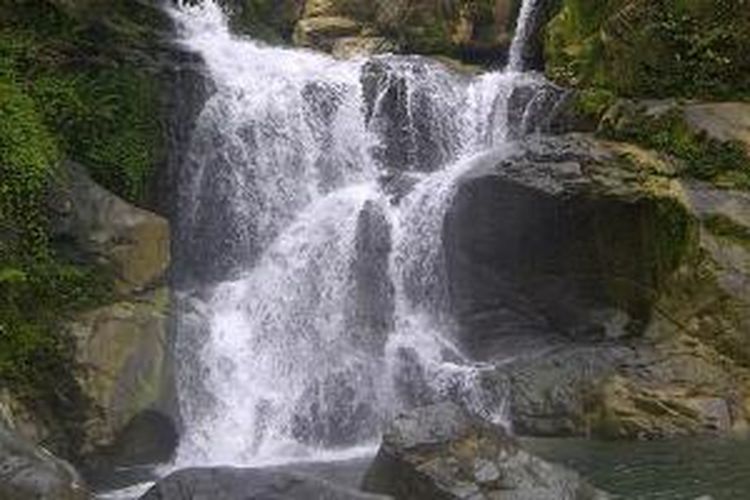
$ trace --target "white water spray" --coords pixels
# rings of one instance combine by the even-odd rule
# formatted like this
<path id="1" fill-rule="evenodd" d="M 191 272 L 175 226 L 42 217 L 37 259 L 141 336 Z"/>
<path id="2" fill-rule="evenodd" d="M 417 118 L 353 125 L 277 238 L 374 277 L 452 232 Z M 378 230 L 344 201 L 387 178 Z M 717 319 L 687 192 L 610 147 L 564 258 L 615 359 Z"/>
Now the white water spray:
<path id="1" fill-rule="evenodd" d="M 174 11 L 184 45 L 203 56 L 216 91 L 202 112 L 181 182 L 180 246 L 197 255 L 193 265 L 205 267 L 211 282 L 200 283 L 192 313 L 181 316 L 178 340 L 178 387 L 185 432 L 178 452 L 177 465 L 254 465 L 330 456 L 331 450 L 352 450 L 378 440 L 381 419 L 400 407 L 448 398 L 457 400 L 496 421 L 505 418 L 502 387 L 487 391 L 480 382 L 487 367 L 471 363 L 455 345 L 442 252 L 442 224 L 461 177 L 478 151 L 505 143 L 511 130 L 509 102 L 515 88 L 535 82 L 525 74 L 491 73 L 474 78 L 455 74 L 425 58 L 382 56 L 368 60 L 340 61 L 307 51 L 273 48 L 230 35 L 222 11 L 211 1 L 201 6 Z M 387 199 L 380 182 L 385 176 L 415 183 L 396 206 Z M 526 0 L 512 53 L 521 51 L 534 2 Z M 230 253 L 233 259 L 216 267 Z"/>
<path id="2" fill-rule="evenodd" d="M 514 73 L 519 73 L 525 71 L 524 53 L 530 37 L 533 33 L 533 27 L 534 15 L 538 7 L 539 0 L 523 0 L 516 25 L 514 37 L 509 51 L 508 66 L 508 71 Z"/>

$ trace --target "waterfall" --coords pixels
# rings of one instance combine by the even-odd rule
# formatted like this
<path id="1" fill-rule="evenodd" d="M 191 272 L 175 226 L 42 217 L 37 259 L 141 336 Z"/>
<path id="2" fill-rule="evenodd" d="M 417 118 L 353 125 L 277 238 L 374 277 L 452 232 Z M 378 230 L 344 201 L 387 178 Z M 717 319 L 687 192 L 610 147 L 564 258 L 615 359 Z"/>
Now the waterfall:
<path id="1" fill-rule="evenodd" d="M 508 72 L 521 72 L 525 70 L 524 58 L 524 54 L 529 38 L 533 33 L 534 14 L 539 4 L 539 0 L 523 0 L 516 25 L 516 28 L 509 52 L 508 63 Z"/>
<path id="2" fill-rule="evenodd" d="M 451 397 L 491 419 L 502 422 L 506 413 L 504 387 L 481 383 L 493 370 L 465 358 L 455 341 L 442 253 L 442 224 L 460 179 L 481 151 L 505 144 L 524 120 L 510 106 L 517 89 L 538 89 L 539 77 L 511 72 L 495 72 L 473 77 L 457 74 L 428 59 L 387 55 L 343 62 L 311 51 L 276 48 L 230 34 L 222 10 L 212 1 L 171 11 L 181 30 L 181 43 L 203 56 L 215 91 L 200 116 L 186 163 L 180 172 L 175 270 L 184 277 L 178 296 L 177 383 L 185 430 L 176 459 L 178 465 L 254 465 L 346 453 L 378 441 L 381 421 L 398 408 Z M 534 1 L 525 0 L 511 53 L 522 54 Z M 517 60 L 510 70 L 522 68 Z"/>

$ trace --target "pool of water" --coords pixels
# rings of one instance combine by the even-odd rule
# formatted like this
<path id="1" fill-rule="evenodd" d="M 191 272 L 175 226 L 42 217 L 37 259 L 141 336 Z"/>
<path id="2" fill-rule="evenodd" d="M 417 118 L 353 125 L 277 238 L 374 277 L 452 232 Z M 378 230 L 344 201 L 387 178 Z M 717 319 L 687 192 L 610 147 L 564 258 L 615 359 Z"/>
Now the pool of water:
<path id="1" fill-rule="evenodd" d="M 528 439 L 523 442 L 529 450 L 548 460 L 558 462 L 578 471 L 596 486 L 614 495 L 616 499 L 641 500 L 691 500 L 703 497 L 715 500 L 750 500 L 750 438 L 746 437 L 666 441 L 658 442 L 608 442 L 573 439 Z"/>

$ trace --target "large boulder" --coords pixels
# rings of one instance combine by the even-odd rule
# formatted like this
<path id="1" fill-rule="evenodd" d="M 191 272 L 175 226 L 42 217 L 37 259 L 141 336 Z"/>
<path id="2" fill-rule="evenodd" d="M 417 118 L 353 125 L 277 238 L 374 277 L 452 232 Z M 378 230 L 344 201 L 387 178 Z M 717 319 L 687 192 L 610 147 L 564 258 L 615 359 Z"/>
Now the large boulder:
<path id="1" fill-rule="evenodd" d="M 168 293 L 166 289 L 160 289 L 135 299 L 123 301 L 81 314 L 71 326 L 77 344 L 76 360 L 80 367 L 79 380 L 84 393 L 90 400 L 92 407 L 91 418 L 86 427 L 87 447 L 92 448 L 112 444 L 117 435 L 140 413 L 148 410 L 163 409 L 170 396 L 167 329 Z"/>
<path id="2" fill-rule="evenodd" d="M 89 494 L 83 482 L 71 465 L 66 462 L 55 457 L 45 450 L 10 432 L 0 422 L 0 499 L 5 500 L 84 500 L 90 498 Z"/>
<path id="3" fill-rule="evenodd" d="M 689 248 L 695 225 L 682 201 L 682 189 L 677 181 L 653 169 L 666 168 L 659 160 L 640 150 L 624 151 L 619 145 L 596 142 L 582 137 L 528 139 L 511 150 L 492 153 L 476 161 L 475 165 L 460 179 L 444 224 L 444 244 L 453 310 L 464 330 L 463 344 L 479 356 L 493 353 L 491 342 L 511 336 L 557 335 L 571 339 L 612 339 L 643 334 L 653 316 L 653 302 Z"/>
<path id="4" fill-rule="evenodd" d="M 87 404 L 87 420 L 81 423 L 85 438 L 80 452 L 87 454 L 101 448 L 113 445 L 118 435 L 142 412 L 151 411 L 167 412 L 172 394 L 170 364 L 168 358 L 168 325 L 170 293 L 166 285 L 166 273 L 170 263 L 170 235 L 168 222 L 162 217 L 128 203 L 95 183 L 81 166 L 69 162 L 51 198 L 51 205 L 55 212 L 53 227 L 58 246 L 84 262 L 94 262 L 113 275 L 115 285 L 113 301 L 92 310 L 76 313 L 68 326 L 76 345 L 75 360 L 78 381 Z"/>
<path id="5" fill-rule="evenodd" d="M 458 183 L 444 226 L 444 242 L 452 306 L 462 331 L 459 338 L 467 352 L 479 360 L 506 360 L 498 370 L 508 379 L 513 427 L 521 433 L 539 435 L 598 435 L 625 438 L 656 438 L 723 432 L 742 426 L 748 415 L 743 403 L 747 396 L 750 303 L 748 237 L 750 205 L 746 192 L 724 190 L 706 183 L 675 179 L 676 168 L 670 159 L 628 144 L 604 142 L 582 135 L 528 139 L 510 150 L 480 157 Z"/>
<path id="6" fill-rule="evenodd" d="M 526 452 L 503 428 L 472 417 L 451 402 L 419 408 L 411 412 L 398 415 L 386 429 L 380 450 L 365 478 L 363 485 L 365 490 L 392 495 L 395 499 L 432 500 L 461 499 L 465 498 L 507 500 L 531 500 L 602 499 L 608 497 L 586 483 L 576 473 L 546 462 Z"/>
<path id="7" fill-rule="evenodd" d="M 286 471 L 269 469 L 249 469 L 216 468 L 212 469 L 186 469 L 175 472 L 160 481 L 143 496 L 140 500 L 244 500 L 252 498 L 258 500 L 307 500 L 311 499 L 332 500 L 384 500 L 388 497 L 372 495 L 345 488 L 305 475 Z"/>

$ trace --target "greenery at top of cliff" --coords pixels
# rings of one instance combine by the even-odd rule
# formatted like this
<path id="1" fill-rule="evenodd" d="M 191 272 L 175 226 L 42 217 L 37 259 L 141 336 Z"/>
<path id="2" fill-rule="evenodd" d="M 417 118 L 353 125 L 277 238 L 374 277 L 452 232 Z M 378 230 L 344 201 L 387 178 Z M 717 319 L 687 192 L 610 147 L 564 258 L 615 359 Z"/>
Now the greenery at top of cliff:
<path id="1" fill-rule="evenodd" d="M 610 108 L 599 125 L 598 135 L 608 139 L 634 143 L 669 155 L 678 160 L 679 175 L 713 183 L 722 187 L 746 190 L 750 190 L 750 157 L 742 145 L 731 141 L 721 141 L 691 127 L 686 123 L 683 111 L 678 105 L 660 113 L 647 113 L 645 109 L 631 103 L 623 102 Z M 606 95 L 602 99 L 606 101 Z"/>
<path id="2" fill-rule="evenodd" d="M 620 96 L 645 96 L 652 97 L 679 96 L 708 99 L 750 99 L 750 4 L 744 0 L 563 0 L 561 12 L 547 25 L 546 36 L 547 74 L 558 83 L 583 88 L 598 88 L 610 91 Z"/>
<path id="3" fill-rule="evenodd" d="M 72 369 L 74 342 L 62 324 L 80 309 L 93 307 L 112 298 L 112 278 L 90 262 L 73 261 L 58 250 L 51 232 L 48 199 L 50 189 L 60 177 L 59 166 L 66 157 L 85 165 L 98 182 L 132 202 L 144 203 L 154 166 L 161 161 L 162 126 L 158 116 L 160 93 L 158 78 L 144 70 L 143 49 L 153 43 L 161 16 L 153 16 L 153 8 L 139 2 L 120 0 L 77 1 L 33 0 L 0 0 L 0 385 L 11 388 L 14 394 L 40 413 L 51 412 L 74 419 L 82 403 Z M 71 434 L 66 441 L 75 442 L 76 436 Z M 75 425 L 61 432 L 74 432 Z"/>
<path id="4" fill-rule="evenodd" d="M 159 91 L 157 81 L 140 66 L 137 52 L 127 53 L 120 48 L 147 44 L 150 31 L 141 29 L 135 22 L 147 22 L 137 3 L 133 7 L 121 1 L 108 2 L 112 10 L 105 18 L 97 17 L 97 9 L 93 7 L 89 10 L 60 7 L 57 2 L 36 0 L 29 2 L 13 2 L 13 7 L 0 3 L 0 12 L 7 19 L 0 31 L 0 73 L 12 76 L 9 80 L 34 101 L 43 121 L 63 155 L 87 166 L 96 180 L 109 189 L 131 201 L 143 202 L 154 165 L 160 161 L 161 124 L 158 117 Z M 136 18 L 127 22 L 121 19 L 123 9 Z"/>

